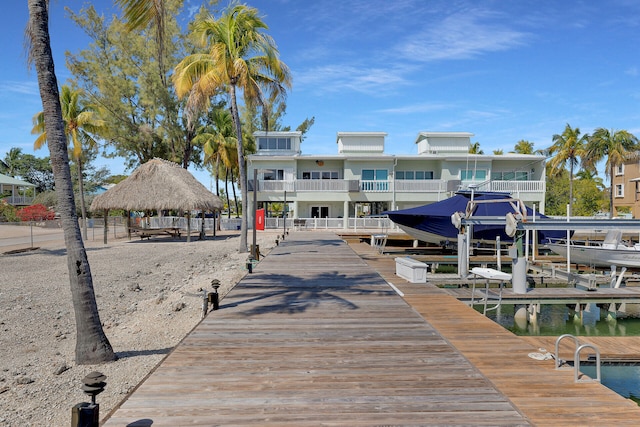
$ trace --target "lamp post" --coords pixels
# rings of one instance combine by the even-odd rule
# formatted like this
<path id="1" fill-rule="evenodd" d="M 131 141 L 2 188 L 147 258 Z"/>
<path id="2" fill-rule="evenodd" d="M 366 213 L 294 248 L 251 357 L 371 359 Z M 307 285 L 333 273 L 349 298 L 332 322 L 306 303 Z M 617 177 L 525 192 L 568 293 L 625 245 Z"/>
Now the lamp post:
<path id="1" fill-rule="evenodd" d="M 252 234 L 253 242 L 251 252 L 251 257 L 253 261 L 257 258 L 256 255 L 257 233 L 256 227 L 257 207 L 257 180 L 258 172 L 257 168 L 254 169 L 253 186 L 253 236 Z"/>
<path id="2" fill-rule="evenodd" d="M 283 234 L 282 238 L 283 242 L 285 240 L 286 230 L 287 209 L 287 193 L 285 189 L 284 194 L 283 213 L 283 223 L 284 221 L 283 230 Z"/>

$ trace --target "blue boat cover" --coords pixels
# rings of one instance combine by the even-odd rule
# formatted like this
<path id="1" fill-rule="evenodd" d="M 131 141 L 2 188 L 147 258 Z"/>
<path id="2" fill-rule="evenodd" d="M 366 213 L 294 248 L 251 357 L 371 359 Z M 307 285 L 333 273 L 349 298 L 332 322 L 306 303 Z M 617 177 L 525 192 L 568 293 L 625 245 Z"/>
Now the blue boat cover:
<path id="1" fill-rule="evenodd" d="M 455 239 L 460 231 L 451 223 L 451 215 L 456 212 L 464 213 L 471 198 L 471 192 L 462 191 L 449 198 L 441 201 L 409 209 L 383 212 L 395 223 L 437 235 L 443 236 L 443 240 L 450 239 Z M 473 234 L 472 239 L 494 241 L 498 235 L 502 242 L 512 242 L 513 238 L 506 235 L 504 226 L 489 225 L 483 226 L 475 225 L 472 230 Z M 487 203 L 478 205 L 473 213 L 474 216 L 504 216 L 508 213 L 513 211 L 509 203 Z M 496 200 L 513 198 L 509 193 L 493 192 L 474 192 L 473 200 Z M 538 240 L 541 244 L 551 238 L 561 238 L 567 234 L 563 231 L 557 231 L 543 230 L 538 232 Z M 526 207 L 528 219 L 533 217 L 533 209 Z M 548 218 L 544 215 L 536 213 L 537 217 Z"/>

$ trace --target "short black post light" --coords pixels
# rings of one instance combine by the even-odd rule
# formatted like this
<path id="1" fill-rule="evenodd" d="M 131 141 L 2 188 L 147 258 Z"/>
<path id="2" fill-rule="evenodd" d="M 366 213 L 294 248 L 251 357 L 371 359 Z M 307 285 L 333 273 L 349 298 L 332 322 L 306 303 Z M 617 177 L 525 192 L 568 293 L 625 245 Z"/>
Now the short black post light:
<path id="1" fill-rule="evenodd" d="M 247 260 L 246 266 L 248 271 L 248 273 L 252 273 L 253 269 L 253 260 L 250 256 Z"/>
<path id="2" fill-rule="evenodd" d="M 219 308 L 219 296 L 218 289 L 220 286 L 220 281 L 217 279 L 213 279 L 211 283 L 212 287 L 213 287 L 214 291 L 209 293 L 208 295 L 209 299 L 209 303 L 212 304 L 212 309 L 214 310 L 218 310 Z"/>
<path id="3" fill-rule="evenodd" d="M 72 409 L 72 427 L 99 427 L 99 406 L 96 402 L 96 396 L 104 390 L 106 386 L 106 376 L 100 372 L 94 371 L 85 376 L 82 381 L 83 383 L 82 390 L 87 394 L 91 396 L 91 403 L 84 402 L 76 404 Z"/>

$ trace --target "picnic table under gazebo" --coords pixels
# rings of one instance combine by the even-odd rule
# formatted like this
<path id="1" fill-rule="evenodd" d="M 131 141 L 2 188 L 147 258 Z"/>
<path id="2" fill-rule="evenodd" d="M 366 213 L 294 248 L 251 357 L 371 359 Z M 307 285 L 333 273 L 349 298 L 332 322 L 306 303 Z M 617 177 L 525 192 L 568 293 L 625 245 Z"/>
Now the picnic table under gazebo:
<path id="1" fill-rule="evenodd" d="M 181 210 L 186 212 L 189 219 L 191 211 L 220 211 L 223 207 L 223 201 L 211 192 L 188 171 L 177 164 L 166 160 L 156 158 L 141 165 L 128 177 L 102 194 L 96 196 L 91 205 L 90 210 L 94 211 L 105 210 L 105 219 L 110 209 L 122 209 L 128 211 L 148 211 Z M 181 228 L 174 225 L 167 227 L 147 228 L 140 230 L 130 224 L 130 216 L 128 215 L 127 224 L 129 233 L 137 230 L 141 236 L 149 236 L 157 234 L 169 234 L 175 237 L 180 236 Z M 190 220 L 187 220 L 187 241 L 190 241 L 191 232 Z M 107 237 L 106 220 L 104 238 L 106 243 Z"/>

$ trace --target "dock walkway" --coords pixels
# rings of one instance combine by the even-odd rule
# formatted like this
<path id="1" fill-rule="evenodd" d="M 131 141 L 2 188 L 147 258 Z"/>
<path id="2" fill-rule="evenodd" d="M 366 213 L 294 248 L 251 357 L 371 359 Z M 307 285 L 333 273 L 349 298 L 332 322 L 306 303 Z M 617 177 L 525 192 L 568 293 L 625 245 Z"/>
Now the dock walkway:
<path id="1" fill-rule="evenodd" d="M 382 276 L 389 278 L 388 267 L 376 251 L 359 255 L 333 233 L 295 232 L 275 248 L 221 302 L 220 310 L 211 312 L 105 421 L 103 426 L 257 425 L 290 426 L 342 425 L 354 426 L 391 425 L 640 425 L 639 407 L 599 384 L 574 384 L 572 371 L 555 371 L 552 361 L 535 361 L 526 356 L 536 349 L 430 284 L 419 286 L 394 279 L 393 283 L 404 292 L 404 298 L 398 295 Z"/>

